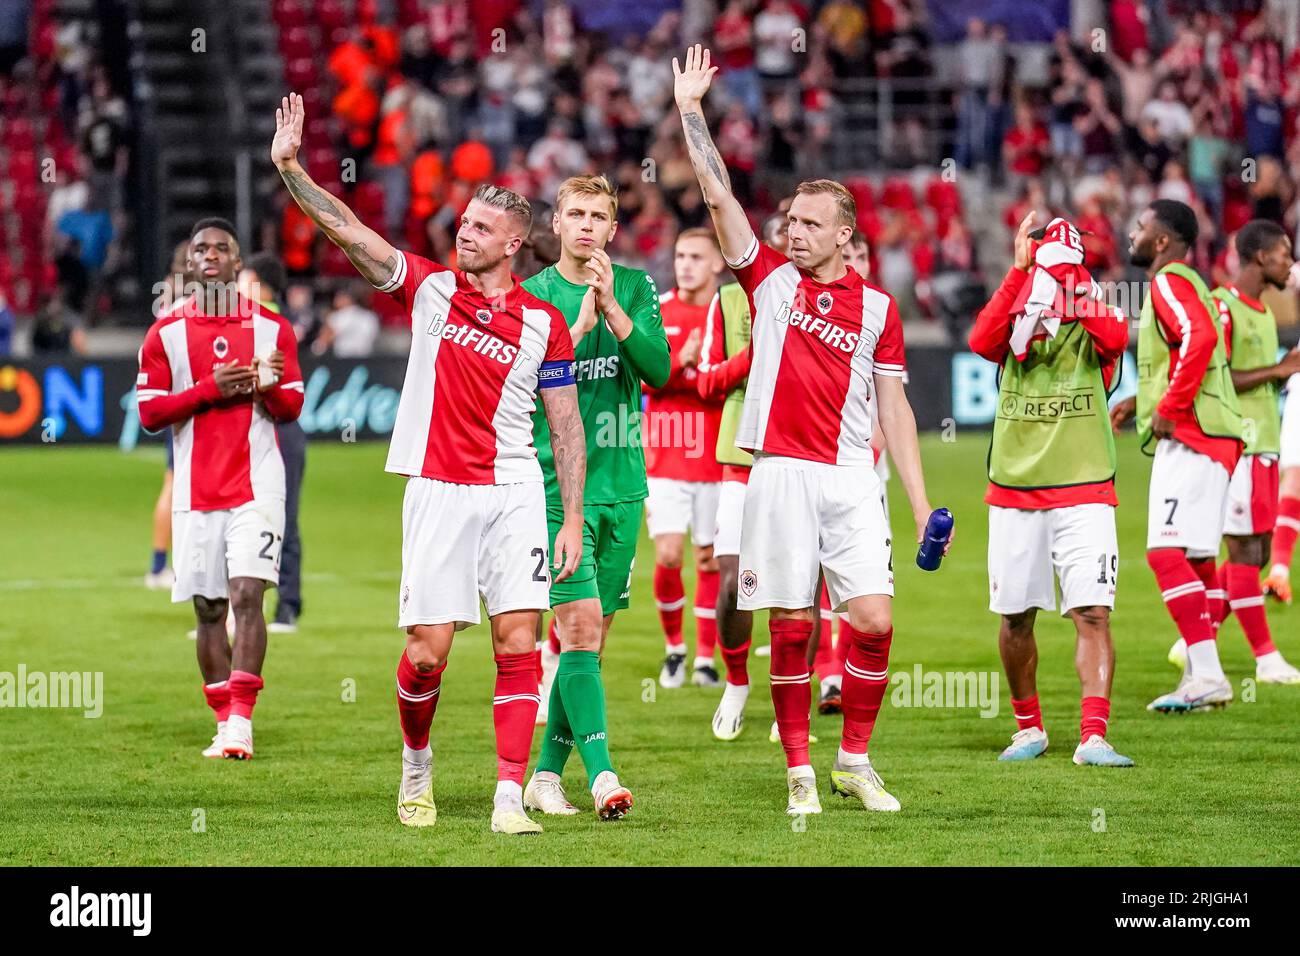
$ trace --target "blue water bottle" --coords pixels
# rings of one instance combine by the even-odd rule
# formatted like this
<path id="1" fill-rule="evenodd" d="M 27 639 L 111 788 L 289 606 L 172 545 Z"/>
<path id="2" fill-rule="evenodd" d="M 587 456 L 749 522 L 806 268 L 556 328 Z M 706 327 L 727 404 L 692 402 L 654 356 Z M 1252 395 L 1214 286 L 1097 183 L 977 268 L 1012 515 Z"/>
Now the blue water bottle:
<path id="1" fill-rule="evenodd" d="M 953 516 L 947 508 L 941 508 L 932 512 L 925 529 L 924 536 L 917 554 L 916 563 L 922 570 L 933 571 L 938 569 L 942 560 L 945 547 L 950 539 L 954 524 Z"/>

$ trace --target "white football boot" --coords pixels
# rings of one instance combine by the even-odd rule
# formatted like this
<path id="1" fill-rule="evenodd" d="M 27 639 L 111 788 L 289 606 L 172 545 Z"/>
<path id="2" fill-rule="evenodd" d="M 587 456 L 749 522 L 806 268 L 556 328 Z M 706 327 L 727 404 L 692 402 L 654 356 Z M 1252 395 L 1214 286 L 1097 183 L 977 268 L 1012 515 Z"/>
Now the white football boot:
<path id="1" fill-rule="evenodd" d="M 712 719 L 712 728 L 715 738 L 722 741 L 736 740 L 742 733 L 744 722 L 744 710 L 749 692 L 749 685 L 735 685 L 727 683 L 720 701 Z"/>
<path id="2" fill-rule="evenodd" d="M 633 804 L 632 795 L 628 789 L 621 785 L 616 774 L 611 771 L 602 771 L 596 778 L 591 787 L 595 808 L 600 819 L 606 821 L 623 819 L 630 811 Z"/>
<path id="3" fill-rule="evenodd" d="M 787 768 L 788 803 L 786 811 L 788 815 L 796 816 L 822 813 L 815 776 L 810 768 Z"/>
<path id="4" fill-rule="evenodd" d="M 1300 684 L 1300 670 L 1295 667 L 1285 660 L 1280 653 L 1276 651 L 1258 658 L 1256 664 L 1256 679 L 1262 683 L 1289 685 L 1295 685 Z"/>
<path id="5" fill-rule="evenodd" d="M 1168 653 L 1167 659 L 1169 663 L 1180 670 L 1185 670 L 1187 662 L 1187 647 L 1185 639 L 1179 637 L 1171 647 Z"/>
<path id="6" fill-rule="evenodd" d="M 1002 751 L 997 759 L 1004 762 L 1023 761 L 1033 759 L 1041 755 L 1048 748 L 1048 737 L 1043 729 L 1036 727 L 1029 727 L 1014 734 L 1011 743 Z"/>
<path id="7" fill-rule="evenodd" d="M 202 757 L 212 759 L 221 759 L 225 757 L 224 748 L 226 721 L 221 721 L 217 723 L 217 729 L 209 746 L 202 751 Z"/>
<path id="8" fill-rule="evenodd" d="M 252 759 L 254 755 L 252 722 L 249 718 L 231 714 L 228 718 L 222 747 L 224 756 L 228 758 L 244 760 Z"/>
<path id="9" fill-rule="evenodd" d="M 1225 706 L 1233 700 L 1233 692 L 1230 682 L 1225 678 L 1193 677 L 1184 677 L 1175 691 L 1157 698 L 1147 705 L 1148 710 L 1166 713 L 1200 711 Z"/>
<path id="10" fill-rule="evenodd" d="M 845 766 L 837 758 L 831 773 L 831 781 L 832 791 L 843 797 L 857 797 L 865 809 L 875 811 L 896 812 L 902 809 L 899 801 L 885 790 L 883 782 L 869 762 Z"/>
<path id="11" fill-rule="evenodd" d="M 403 746 L 402 776 L 398 794 L 397 809 L 399 821 L 404 825 L 414 827 L 430 827 L 435 825 L 438 816 L 432 793 L 432 758 L 431 749 L 427 747 L 421 751 L 415 751 Z"/>
<path id="12" fill-rule="evenodd" d="M 580 811 L 568 800 L 559 776 L 550 772 L 539 771 L 534 773 L 523 793 L 523 805 L 526 810 L 538 811 L 548 815 L 575 815 Z"/>
<path id="13" fill-rule="evenodd" d="M 1073 762 L 1077 765 L 1083 765 L 1113 767 L 1133 767 L 1134 763 L 1130 757 L 1119 754 L 1105 738 L 1094 733 L 1085 741 L 1081 741 L 1073 755 Z"/>

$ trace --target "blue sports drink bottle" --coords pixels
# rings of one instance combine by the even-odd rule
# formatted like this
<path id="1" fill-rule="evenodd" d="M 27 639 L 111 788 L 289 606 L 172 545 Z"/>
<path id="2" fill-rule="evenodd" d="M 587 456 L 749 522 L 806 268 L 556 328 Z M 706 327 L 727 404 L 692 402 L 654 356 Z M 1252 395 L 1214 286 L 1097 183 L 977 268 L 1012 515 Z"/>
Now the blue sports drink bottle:
<path id="1" fill-rule="evenodd" d="M 944 549 L 951 536 L 955 519 L 947 508 L 941 508 L 932 512 L 925 529 L 924 537 L 917 554 L 916 563 L 922 570 L 933 571 L 938 569 L 942 560 Z"/>

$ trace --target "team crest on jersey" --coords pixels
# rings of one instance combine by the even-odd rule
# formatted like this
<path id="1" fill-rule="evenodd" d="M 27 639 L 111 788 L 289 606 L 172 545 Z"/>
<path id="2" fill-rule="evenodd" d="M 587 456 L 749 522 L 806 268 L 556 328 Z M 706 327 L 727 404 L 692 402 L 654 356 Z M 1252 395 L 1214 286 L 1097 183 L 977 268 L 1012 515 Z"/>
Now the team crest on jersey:
<path id="1" fill-rule="evenodd" d="M 746 568 L 741 573 L 739 580 L 739 584 L 742 592 L 748 597 L 752 596 L 755 593 L 757 585 L 757 576 L 755 572 Z"/>
<path id="2" fill-rule="evenodd" d="M 833 304 L 833 299 L 829 292 L 822 291 L 818 296 L 816 300 L 816 306 L 822 315 L 828 314 Z"/>
<path id="3" fill-rule="evenodd" d="M 476 313 L 476 317 L 482 324 L 490 324 L 492 317 L 491 311 L 487 309 L 479 309 Z"/>
<path id="4" fill-rule="evenodd" d="M 214 353 L 218 359 L 224 359 L 229 351 L 229 344 L 227 340 L 224 336 L 218 336 L 213 340 L 212 345 Z"/>

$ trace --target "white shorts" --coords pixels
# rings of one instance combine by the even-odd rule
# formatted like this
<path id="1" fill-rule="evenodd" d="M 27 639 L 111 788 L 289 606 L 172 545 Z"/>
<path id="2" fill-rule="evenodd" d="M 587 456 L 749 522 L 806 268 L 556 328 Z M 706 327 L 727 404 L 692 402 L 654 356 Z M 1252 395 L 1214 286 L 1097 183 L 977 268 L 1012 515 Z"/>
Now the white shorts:
<path id="1" fill-rule="evenodd" d="M 1280 465 L 1283 469 L 1300 467 L 1300 373 L 1290 377 L 1287 395 L 1284 403 L 1281 430 Z"/>
<path id="2" fill-rule="evenodd" d="M 713 543 L 713 556 L 738 556 L 740 552 L 741 532 L 743 520 L 747 483 L 738 481 L 723 481 L 720 486 L 719 500 L 716 515 L 716 527 Z"/>
<path id="3" fill-rule="evenodd" d="M 414 477 L 408 479 L 403 502 L 402 570 L 398 626 L 455 623 L 457 629 L 480 623 L 480 594 L 490 618 L 506 611 L 549 608 L 550 571 L 544 486 L 538 481 L 497 485 L 467 485 Z"/>
<path id="4" fill-rule="evenodd" d="M 988 564 L 991 612 L 1016 615 L 1033 607 L 1053 611 L 1057 605 L 1055 579 L 1060 581 L 1062 615 L 1073 609 L 1091 606 L 1114 608 L 1118 562 L 1115 509 L 1108 504 L 1095 503 L 1041 510 L 1028 510 L 990 506 L 989 516 Z"/>
<path id="5" fill-rule="evenodd" d="M 236 508 L 211 511 L 175 511 L 172 517 L 174 580 L 172 602 L 187 602 L 197 595 L 212 599 L 229 598 L 228 583 L 231 578 L 244 577 L 259 579 L 277 585 L 285 517 L 284 500 L 269 498 L 247 503 Z"/>
<path id="6" fill-rule="evenodd" d="M 1217 557 L 1224 526 L 1228 499 L 1229 474 L 1223 465 L 1177 441 L 1162 438 L 1156 445 L 1149 486 L 1147 550 L 1163 548 L 1184 549 L 1190 558 Z"/>
<path id="7" fill-rule="evenodd" d="M 741 544 L 738 608 L 744 610 L 816 607 L 819 602 L 816 590 L 819 571 L 823 572 L 832 610 L 841 612 L 850 598 L 875 594 L 893 595 L 891 543 L 881 498 L 879 479 L 871 467 L 840 466 L 778 456 L 757 456 L 745 497 Z"/>
<path id="8" fill-rule="evenodd" d="M 694 545 L 702 547 L 713 544 L 721 482 L 702 482 L 663 478 L 649 477 L 646 516 L 649 533 L 652 538 L 667 534 L 686 534 L 689 528 Z"/>

